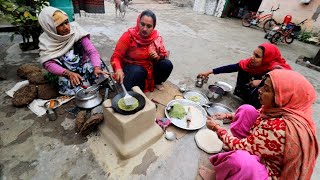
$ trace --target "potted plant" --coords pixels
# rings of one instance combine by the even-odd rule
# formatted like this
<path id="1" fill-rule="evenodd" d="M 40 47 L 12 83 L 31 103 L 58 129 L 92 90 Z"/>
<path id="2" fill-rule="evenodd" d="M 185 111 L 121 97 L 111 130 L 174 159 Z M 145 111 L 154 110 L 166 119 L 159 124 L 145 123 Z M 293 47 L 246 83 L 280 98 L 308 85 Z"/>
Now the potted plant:
<path id="1" fill-rule="evenodd" d="M 39 41 L 38 39 L 42 31 L 42 30 L 38 22 L 38 18 L 37 16 L 40 12 L 43 7 L 48 5 L 48 0 L 0 0 L 0 15 L 7 19 L 12 24 L 16 27 L 15 33 L 21 35 L 23 39 L 23 42 L 19 44 L 20 48 L 24 51 L 28 50 L 37 49 Z M 11 37 L 12 41 L 14 37 L 14 33 Z"/>

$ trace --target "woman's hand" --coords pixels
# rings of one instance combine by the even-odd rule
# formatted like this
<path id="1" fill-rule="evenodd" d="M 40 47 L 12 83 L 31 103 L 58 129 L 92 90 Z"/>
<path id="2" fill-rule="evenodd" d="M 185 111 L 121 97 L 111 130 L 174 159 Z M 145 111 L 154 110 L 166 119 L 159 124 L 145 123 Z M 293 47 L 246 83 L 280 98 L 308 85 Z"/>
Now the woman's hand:
<path id="1" fill-rule="evenodd" d="M 114 75 L 114 79 L 119 83 L 123 83 L 124 75 L 124 74 L 123 70 L 119 69 L 121 70 L 117 70 Z"/>
<path id="2" fill-rule="evenodd" d="M 149 57 L 152 59 L 157 59 L 155 60 L 159 59 L 159 57 L 157 53 L 158 52 L 153 51 L 149 53 Z"/>
<path id="3" fill-rule="evenodd" d="M 211 130 L 216 131 L 219 129 L 220 125 L 214 122 L 214 118 L 209 116 L 207 118 L 207 122 L 206 123 L 207 127 Z"/>
<path id="4" fill-rule="evenodd" d="M 96 78 L 98 78 L 100 74 L 101 75 L 109 74 L 101 70 L 102 69 L 98 66 L 97 66 L 95 67 L 94 68 L 94 74 Z"/>
<path id="5" fill-rule="evenodd" d="M 227 114 L 226 113 L 216 112 L 218 113 L 214 113 L 211 117 L 218 120 L 223 120 L 227 118 Z"/>
<path id="6" fill-rule="evenodd" d="M 252 87 L 258 87 L 262 80 L 254 80 L 250 81 L 249 85 Z"/>
<path id="7" fill-rule="evenodd" d="M 202 76 L 206 78 L 209 77 L 210 74 L 214 74 L 213 73 L 212 71 L 209 71 L 207 72 L 200 73 L 196 76 Z"/>
<path id="8" fill-rule="evenodd" d="M 83 80 L 82 75 L 81 77 L 78 73 L 70 72 L 69 71 L 69 76 L 68 76 L 70 80 L 71 84 L 73 87 L 77 86 L 81 84 Z"/>

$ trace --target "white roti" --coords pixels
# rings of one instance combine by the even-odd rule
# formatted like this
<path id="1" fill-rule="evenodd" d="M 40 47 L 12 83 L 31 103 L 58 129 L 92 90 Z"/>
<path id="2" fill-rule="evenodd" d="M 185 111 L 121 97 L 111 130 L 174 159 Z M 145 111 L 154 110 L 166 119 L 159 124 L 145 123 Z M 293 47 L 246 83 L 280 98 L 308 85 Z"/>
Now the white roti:
<path id="1" fill-rule="evenodd" d="M 196 133 L 195 138 L 196 143 L 200 149 L 210 154 L 215 153 L 219 153 L 222 149 L 223 143 L 218 137 L 216 133 L 208 129 L 201 129 Z"/>

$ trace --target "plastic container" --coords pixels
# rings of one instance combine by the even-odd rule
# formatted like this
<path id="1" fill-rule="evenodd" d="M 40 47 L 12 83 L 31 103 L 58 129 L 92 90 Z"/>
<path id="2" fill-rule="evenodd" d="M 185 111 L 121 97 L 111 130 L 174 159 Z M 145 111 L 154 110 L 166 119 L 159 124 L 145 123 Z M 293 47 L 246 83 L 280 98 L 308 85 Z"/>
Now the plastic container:
<path id="1" fill-rule="evenodd" d="M 49 0 L 50 6 L 52 6 L 62 10 L 66 13 L 67 13 L 69 19 L 69 23 L 70 22 L 74 21 L 74 8 L 72 2 L 72 0 Z"/>
<path id="2" fill-rule="evenodd" d="M 292 16 L 290 15 L 286 15 L 283 21 L 283 24 L 289 24 L 291 22 L 292 18 Z"/>

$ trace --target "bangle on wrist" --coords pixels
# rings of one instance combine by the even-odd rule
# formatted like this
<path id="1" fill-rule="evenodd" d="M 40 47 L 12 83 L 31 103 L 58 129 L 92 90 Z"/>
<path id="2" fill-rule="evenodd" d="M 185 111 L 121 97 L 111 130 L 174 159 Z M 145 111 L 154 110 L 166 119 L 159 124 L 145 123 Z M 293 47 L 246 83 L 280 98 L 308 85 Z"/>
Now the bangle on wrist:
<path id="1" fill-rule="evenodd" d="M 211 129 L 211 130 L 216 131 L 217 131 L 216 126 L 220 126 L 221 125 L 218 124 L 214 125 Z"/>
<path id="2" fill-rule="evenodd" d="M 71 72 L 70 71 L 66 69 L 63 73 L 64 78 L 65 77 L 69 77 Z"/>

